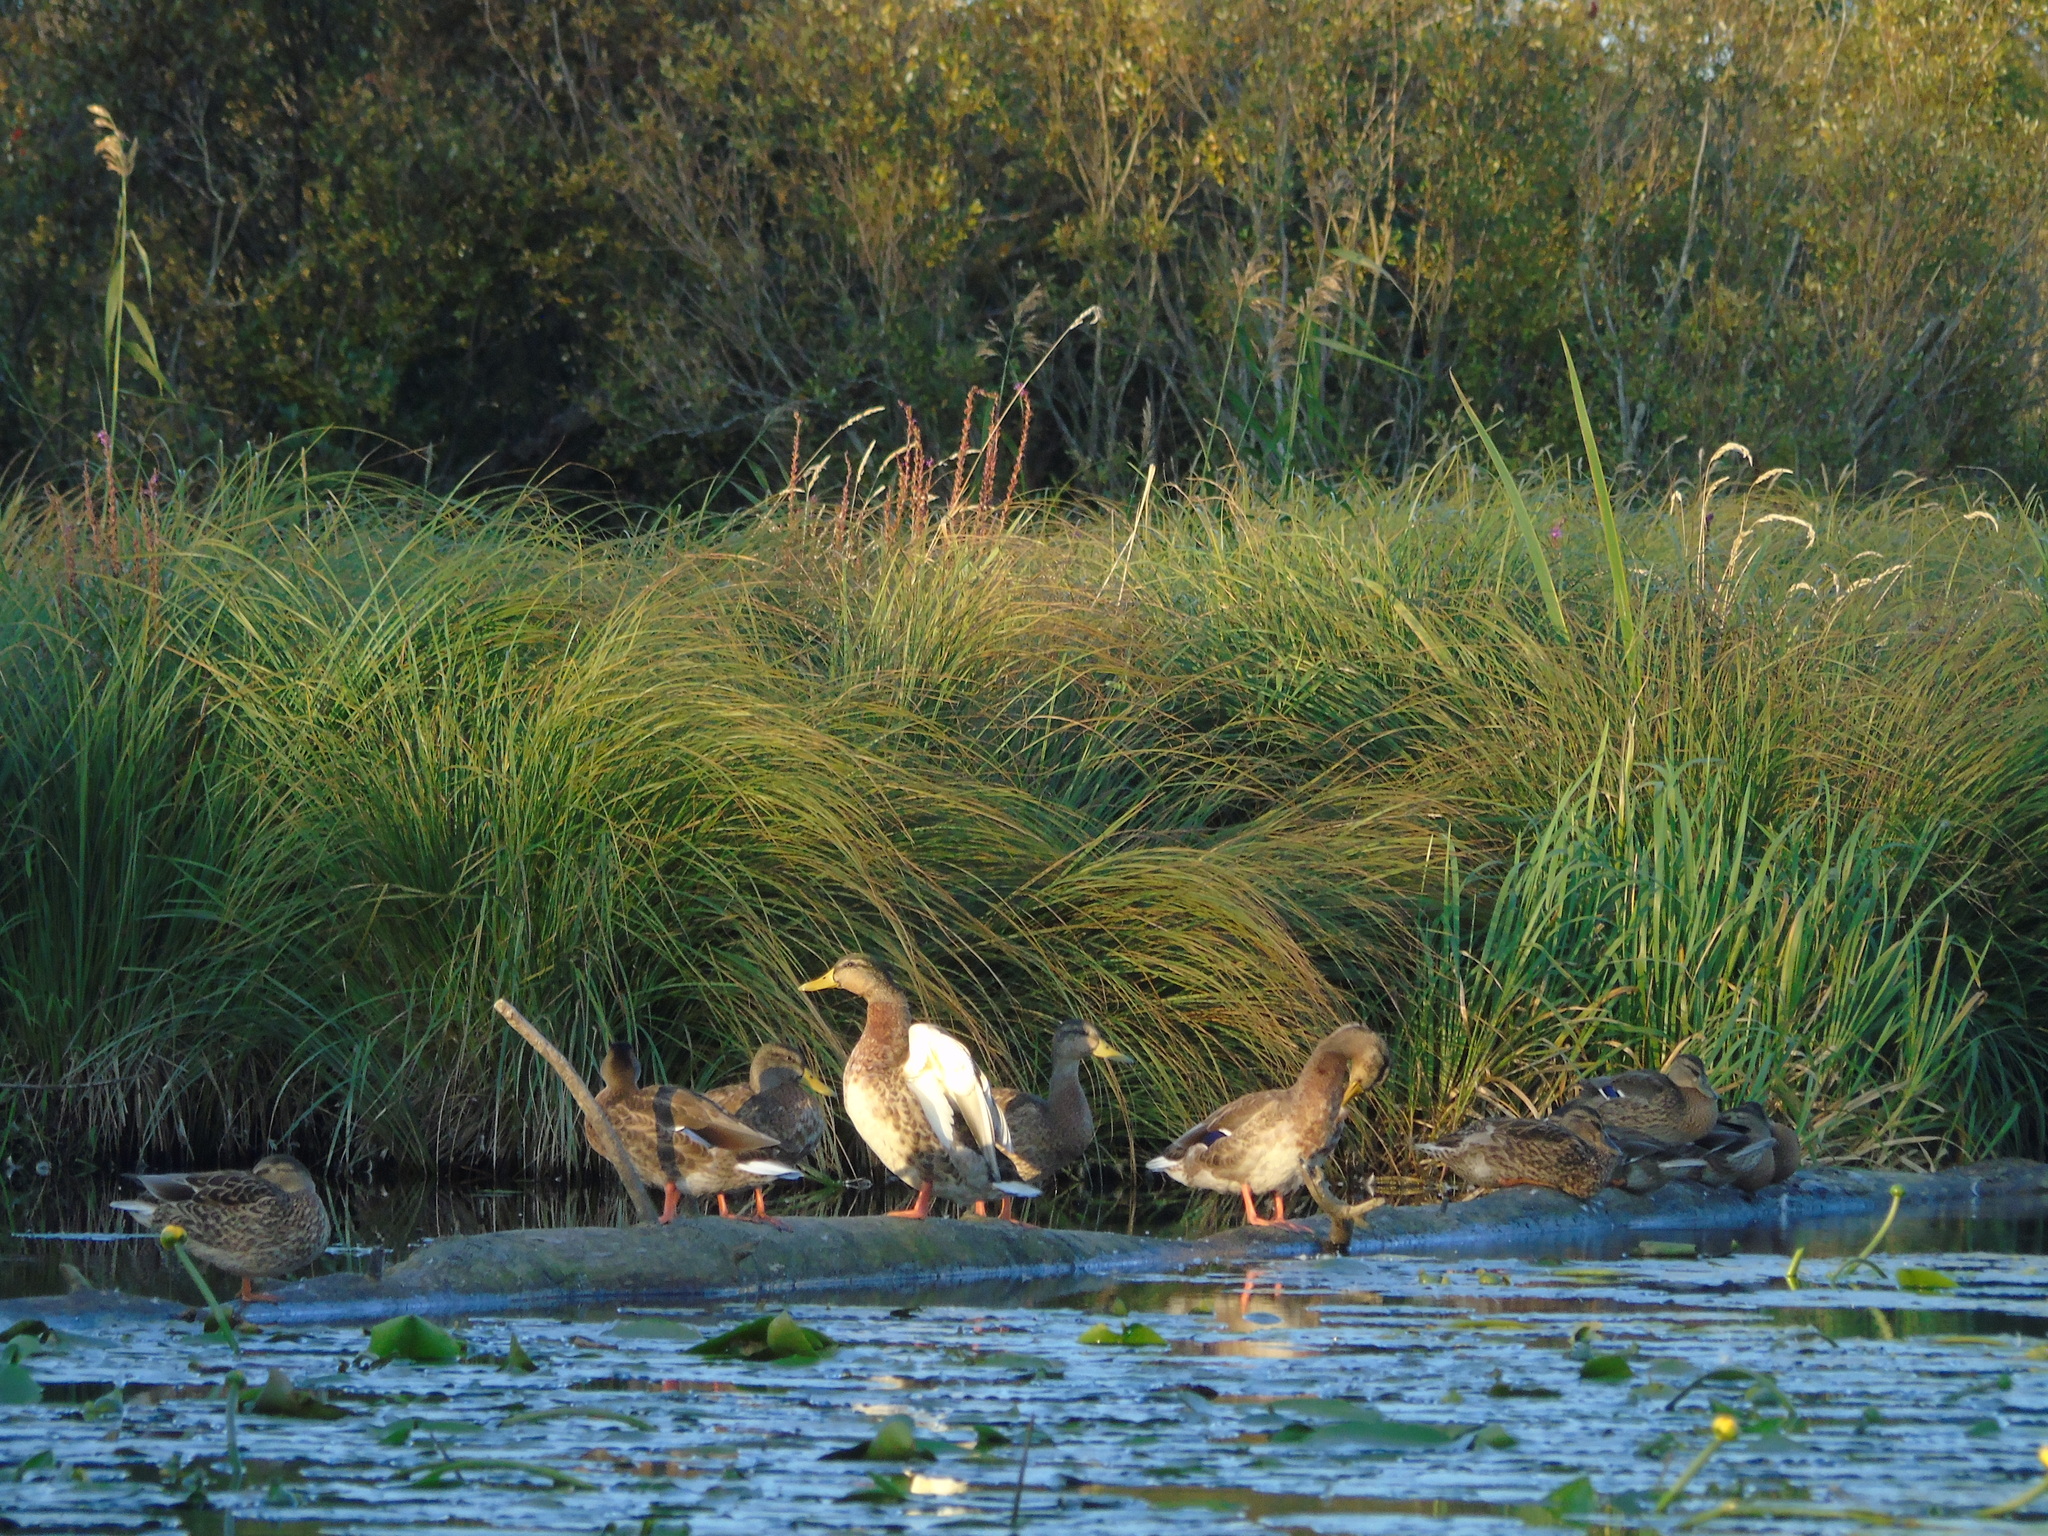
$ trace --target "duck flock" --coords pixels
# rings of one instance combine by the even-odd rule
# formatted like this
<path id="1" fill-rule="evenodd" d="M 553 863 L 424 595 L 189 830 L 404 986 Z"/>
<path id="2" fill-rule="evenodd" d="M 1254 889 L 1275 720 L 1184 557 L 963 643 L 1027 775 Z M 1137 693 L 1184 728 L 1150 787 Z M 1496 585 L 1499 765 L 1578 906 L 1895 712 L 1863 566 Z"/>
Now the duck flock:
<path id="1" fill-rule="evenodd" d="M 802 991 L 846 990 L 866 1003 L 865 1028 L 846 1062 L 841 1087 L 846 1117 L 880 1162 L 917 1195 L 893 1217 L 927 1218 L 938 1200 L 1007 1220 L 1090 1147 L 1095 1129 L 1080 1074 L 1087 1059 L 1122 1060 L 1092 1024 L 1069 1018 L 1053 1033 L 1051 1082 L 1044 1097 L 989 1083 L 964 1042 L 934 1024 L 913 1020 L 909 998 L 880 964 L 847 954 Z M 1790 1177 L 1801 1165 L 1798 1137 L 1753 1101 L 1725 1111 L 1699 1057 L 1680 1052 L 1661 1069 L 1591 1079 L 1547 1118 L 1481 1118 L 1441 1142 L 1416 1143 L 1416 1152 L 1442 1166 L 1474 1195 L 1508 1186 L 1551 1186 L 1583 1200 L 1610 1186 L 1644 1194 L 1675 1178 L 1753 1191 Z M 714 1201 L 721 1216 L 735 1217 L 728 1196 L 752 1194 L 736 1219 L 767 1221 L 766 1186 L 803 1176 L 801 1165 L 827 1134 L 829 1088 L 791 1047 L 770 1043 L 756 1052 L 748 1079 L 702 1093 L 671 1085 L 640 1086 L 638 1054 L 621 1041 L 607 1051 L 597 1103 L 638 1178 L 665 1195 L 660 1221 L 673 1221 L 683 1194 Z M 1349 1024 L 1320 1040 L 1292 1085 L 1239 1096 L 1191 1128 L 1145 1166 L 1186 1186 L 1239 1198 L 1248 1225 L 1288 1225 L 1285 1202 L 1337 1148 L 1350 1102 L 1385 1076 L 1390 1054 L 1381 1035 Z M 193 1255 L 241 1277 L 243 1300 L 261 1300 L 253 1282 L 303 1269 L 326 1248 L 332 1228 L 309 1170 L 292 1157 L 272 1153 L 248 1171 L 132 1175 L 147 1197 L 114 1203 L 150 1230 L 180 1229 Z M 611 1138 L 586 1114 L 585 1137 L 604 1156 Z"/>

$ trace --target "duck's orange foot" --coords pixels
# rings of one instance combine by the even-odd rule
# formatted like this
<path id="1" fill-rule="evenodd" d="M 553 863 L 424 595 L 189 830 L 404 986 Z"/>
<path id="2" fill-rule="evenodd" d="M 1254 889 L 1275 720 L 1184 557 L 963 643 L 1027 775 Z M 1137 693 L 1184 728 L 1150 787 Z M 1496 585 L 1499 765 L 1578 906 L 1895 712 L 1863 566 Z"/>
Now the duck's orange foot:
<path id="1" fill-rule="evenodd" d="M 933 1185 L 928 1182 L 920 1187 L 918 1195 L 912 1206 L 899 1210 L 888 1212 L 888 1216 L 910 1219 L 923 1219 L 929 1216 L 934 1190 Z"/>

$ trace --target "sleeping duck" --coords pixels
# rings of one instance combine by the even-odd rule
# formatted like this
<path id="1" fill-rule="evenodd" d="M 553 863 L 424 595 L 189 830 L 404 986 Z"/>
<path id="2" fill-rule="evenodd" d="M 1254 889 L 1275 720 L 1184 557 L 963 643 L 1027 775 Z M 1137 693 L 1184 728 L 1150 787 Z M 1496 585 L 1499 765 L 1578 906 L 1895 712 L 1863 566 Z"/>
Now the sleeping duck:
<path id="1" fill-rule="evenodd" d="M 1416 1153 L 1443 1164 L 1476 1194 L 1499 1188 L 1526 1186 L 1554 1188 L 1585 1201 L 1607 1185 L 1622 1161 L 1622 1153 L 1607 1139 L 1598 1114 L 1584 1104 L 1572 1104 L 1548 1119 L 1494 1117 L 1469 1124 L 1443 1143 L 1416 1142 Z"/>
<path id="2" fill-rule="evenodd" d="M 243 1302 L 277 1300 L 253 1290 L 253 1280 L 284 1275 L 309 1264 L 326 1250 L 331 1230 L 329 1216 L 307 1168 L 291 1156 L 272 1154 L 259 1160 L 252 1171 L 226 1170 L 178 1174 L 128 1174 L 150 1198 L 112 1202 L 114 1206 L 154 1232 L 174 1223 L 185 1230 L 192 1255 L 240 1277 Z"/>
<path id="3" fill-rule="evenodd" d="M 1329 1153 L 1342 1133 L 1345 1110 L 1354 1098 L 1385 1075 L 1388 1050 L 1380 1035 L 1354 1024 L 1332 1032 L 1316 1046 L 1293 1086 L 1251 1093 L 1235 1099 L 1193 1127 L 1145 1165 L 1192 1188 L 1240 1194 L 1249 1226 L 1281 1225 L 1306 1230 L 1285 1220 L 1284 1196 L 1303 1187 L 1304 1165 Z M 1254 1202 L 1256 1195 L 1272 1194 L 1272 1217 L 1260 1217 Z"/>
<path id="4" fill-rule="evenodd" d="M 846 1062 L 841 1089 L 848 1119 L 883 1165 L 918 1192 L 913 1205 L 890 1215 L 921 1219 L 929 1215 L 934 1197 L 968 1205 L 1005 1196 L 1029 1198 L 1040 1193 L 1036 1185 L 1006 1175 L 1005 1162 L 1014 1168 L 1016 1160 L 1007 1123 L 991 1086 L 964 1043 L 931 1023 L 912 1021 L 908 997 L 878 964 L 860 955 L 846 955 L 800 989 L 809 992 L 840 988 L 866 1000 L 865 1029 Z"/>
<path id="5" fill-rule="evenodd" d="M 640 1179 L 665 1191 L 661 1223 L 673 1222 L 683 1190 L 697 1197 L 716 1196 L 721 1215 L 730 1215 L 725 1197 L 729 1191 L 756 1188 L 768 1180 L 802 1177 L 800 1170 L 764 1155 L 776 1147 L 778 1138 L 749 1126 L 692 1090 L 666 1085 L 643 1088 L 637 1084 L 639 1062 L 636 1050 L 626 1041 L 614 1041 L 601 1068 L 605 1086 L 595 1099 L 620 1135 Z M 586 1117 L 584 1129 L 587 1142 L 602 1155 L 610 1156 L 600 1130 Z"/>
<path id="6" fill-rule="evenodd" d="M 1022 1176 L 1040 1185 L 1082 1157 L 1094 1140 L 1094 1120 L 1080 1077 L 1081 1064 L 1092 1057 L 1109 1061 L 1128 1061 L 1106 1043 L 1095 1026 L 1075 1017 L 1059 1024 L 1052 1043 L 1052 1069 L 1047 1094 L 1042 1098 L 1015 1088 L 997 1087 L 994 1095 L 1010 1129 L 1015 1165 Z M 1004 1195 L 999 1215 L 1012 1220 L 1012 1197 Z"/>

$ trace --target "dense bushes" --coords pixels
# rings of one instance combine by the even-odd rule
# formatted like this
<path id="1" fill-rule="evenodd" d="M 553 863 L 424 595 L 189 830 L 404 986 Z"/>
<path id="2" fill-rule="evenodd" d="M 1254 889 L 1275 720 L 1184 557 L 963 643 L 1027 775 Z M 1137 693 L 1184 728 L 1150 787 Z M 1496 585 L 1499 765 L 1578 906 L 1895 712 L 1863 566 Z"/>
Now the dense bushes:
<path id="1" fill-rule="evenodd" d="M 952 413 L 969 386 L 1006 387 L 1036 369 L 1039 477 L 1076 471 L 1113 483 L 1144 463 L 1240 458 L 1260 471 L 1427 462 L 1450 419 L 1452 374 L 1535 443 L 1559 441 L 1556 334 L 1571 335 L 1611 442 L 1643 467 L 1732 438 L 1810 474 L 1983 465 L 2038 479 L 2047 175 L 2034 4 L 1787 7 L 1758 0 L 1436 8 L 1401 0 L 1167 0 L 829 0 L 311 5 L 75 2 L 0 16 L 2 456 L 56 458 L 92 422 L 95 320 L 111 189 L 92 163 L 85 104 L 103 101 L 143 143 L 135 197 L 156 280 L 147 301 L 179 399 L 155 424 L 188 445 L 331 422 L 373 427 L 434 457 L 414 467 L 437 478 L 576 458 L 664 499 L 683 480 L 781 456 L 799 411 L 816 431 L 866 407 Z"/>

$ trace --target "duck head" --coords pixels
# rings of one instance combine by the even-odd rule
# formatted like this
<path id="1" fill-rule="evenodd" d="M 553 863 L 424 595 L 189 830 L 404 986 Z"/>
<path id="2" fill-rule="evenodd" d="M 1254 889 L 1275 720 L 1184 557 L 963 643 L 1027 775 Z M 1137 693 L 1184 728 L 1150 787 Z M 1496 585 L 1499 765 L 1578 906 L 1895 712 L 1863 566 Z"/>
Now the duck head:
<path id="1" fill-rule="evenodd" d="M 1682 1088 L 1689 1088 L 1718 1100 L 1718 1094 L 1709 1083 L 1704 1062 L 1696 1054 L 1681 1052 L 1671 1056 L 1664 1066 L 1663 1073 Z"/>
<path id="2" fill-rule="evenodd" d="M 1059 1025 L 1054 1036 L 1052 1054 L 1055 1065 L 1065 1062 L 1076 1062 L 1092 1057 L 1109 1061 L 1128 1062 L 1130 1058 L 1114 1050 L 1103 1038 L 1094 1025 L 1078 1018 L 1068 1018 Z"/>
<path id="3" fill-rule="evenodd" d="M 848 953 L 839 959 L 819 977 L 801 984 L 800 991 L 815 992 L 837 988 L 867 999 L 901 993 L 893 979 L 883 967 L 862 955 Z"/>
<path id="4" fill-rule="evenodd" d="M 636 1048 L 625 1040 L 616 1040 L 610 1043 L 601 1071 L 604 1084 L 607 1090 L 626 1092 L 636 1089 L 640 1063 Z"/>
<path id="5" fill-rule="evenodd" d="M 789 1082 L 800 1081 L 812 1092 L 830 1097 L 833 1090 L 808 1067 L 800 1053 L 785 1044 L 769 1043 L 761 1047 L 753 1058 L 750 1074 L 753 1091 L 757 1093 L 769 1092 Z"/>
<path id="6" fill-rule="evenodd" d="M 1604 1152 L 1616 1151 L 1608 1136 L 1605 1125 L 1596 1110 L 1586 1104 L 1573 1104 L 1557 1113 L 1554 1118 L 1595 1149 Z"/>
<path id="7" fill-rule="evenodd" d="M 306 1195 L 314 1192 L 314 1184 L 309 1170 L 295 1158 L 281 1153 L 271 1153 L 254 1164 L 253 1173 L 289 1195 Z"/>
<path id="8" fill-rule="evenodd" d="M 1360 1025 L 1346 1025 L 1326 1036 L 1317 1046 L 1310 1060 L 1310 1067 L 1333 1057 L 1340 1058 L 1346 1063 L 1346 1082 L 1342 1102 L 1347 1105 L 1360 1094 L 1376 1084 L 1386 1073 L 1390 1054 L 1383 1038 L 1373 1031 Z"/>

